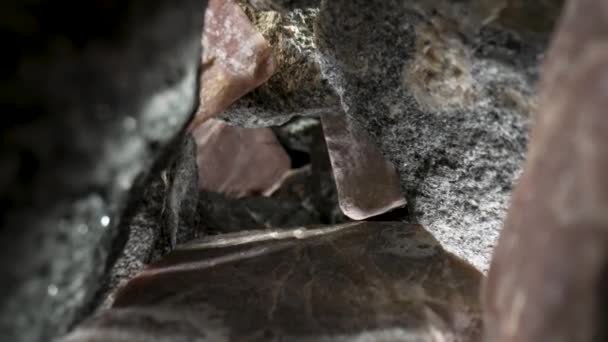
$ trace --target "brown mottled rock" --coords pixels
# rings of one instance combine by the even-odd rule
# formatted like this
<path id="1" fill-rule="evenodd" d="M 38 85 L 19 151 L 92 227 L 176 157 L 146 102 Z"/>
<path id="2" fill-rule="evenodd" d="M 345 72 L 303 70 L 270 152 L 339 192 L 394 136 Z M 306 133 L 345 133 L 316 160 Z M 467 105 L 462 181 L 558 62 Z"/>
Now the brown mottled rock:
<path id="1" fill-rule="evenodd" d="M 485 305 L 488 341 L 504 342 L 571 341 L 583 342 L 608 340 L 608 189 L 608 118 L 606 111 L 608 104 L 608 3 L 602 1 L 580 0 L 568 2 L 545 61 L 541 84 L 540 104 L 532 134 L 527 160 L 519 183 L 513 195 L 511 207 L 493 259 L 485 292 Z"/>
<path id="2" fill-rule="evenodd" d="M 385 158 L 368 135 L 353 121 L 347 121 L 343 113 L 339 112 L 334 114 L 326 114 L 321 117 L 326 142 L 337 187 L 340 207 L 345 215 L 356 220 L 360 220 L 381 214 L 406 204 L 405 198 L 401 190 L 398 174 L 393 164 Z"/>
<path id="3" fill-rule="evenodd" d="M 240 197 L 257 194 L 270 194 L 281 181 L 284 175 L 290 168 L 290 158 L 278 141 L 272 130 L 268 128 L 246 128 L 231 126 L 220 120 L 214 119 L 209 119 L 197 127 L 193 132 L 197 146 L 197 163 L 199 171 L 199 188 L 204 190 L 222 193 L 231 197 Z"/>
<path id="4" fill-rule="evenodd" d="M 235 101 L 270 78 L 274 72 L 275 66 L 270 45 L 256 29 L 240 7 L 232 0 L 209 0 L 206 12 L 202 39 L 203 53 L 201 61 L 200 92 L 200 105 L 191 126 L 193 127 L 218 114 Z"/>
<path id="5" fill-rule="evenodd" d="M 209 237 L 176 250 L 164 260 L 149 267 L 118 293 L 113 308 L 88 321 L 62 341 L 66 342 L 85 341 L 280 341 L 454 341 L 479 342 L 481 323 L 478 298 L 481 274 L 471 266 L 443 250 L 434 238 L 420 226 L 386 222 L 357 222 L 342 225 L 284 230 L 253 231 Z"/>

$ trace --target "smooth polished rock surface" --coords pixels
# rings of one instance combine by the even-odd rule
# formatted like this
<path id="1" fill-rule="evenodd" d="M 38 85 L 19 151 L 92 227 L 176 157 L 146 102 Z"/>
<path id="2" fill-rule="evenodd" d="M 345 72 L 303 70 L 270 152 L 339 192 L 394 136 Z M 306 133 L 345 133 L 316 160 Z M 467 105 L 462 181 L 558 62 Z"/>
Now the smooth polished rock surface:
<path id="1" fill-rule="evenodd" d="M 119 292 L 112 308 L 85 323 L 61 341 L 224 341 L 233 340 L 272 341 L 430 341 L 479 341 L 481 325 L 478 299 L 481 274 L 469 265 L 443 250 L 434 238 L 420 226 L 382 222 L 358 222 L 340 225 L 280 230 L 253 231 L 209 237 L 183 246 L 162 261 L 151 266 L 135 278 Z"/>
<path id="2" fill-rule="evenodd" d="M 231 126 L 218 119 L 209 119 L 197 127 L 193 132 L 197 146 L 197 158 L 199 186 L 201 190 L 216 192 L 231 197 L 238 198 L 250 195 L 268 195 L 274 191 L 284 176 L 290 169 L 290 159 L 285 150 L 279 143 L 271 128 L 247 128 Z"/>
<path id="3" fill-rule="evenodd" d="M 200 83 L 200 105 L 191 125 L 193 128 L 221 112 L 242 96 L 266 81 L 275 72 L 275 64 L 270 45 L 254 26 L 237 3 L 232 0 L 209 0 L 206 12 L 202 40 L 203 53 L 201 58 Z"/>
<path id="4" fill-rule="evenodd" d="M 581 0 L 568 2 L 545 61 L 540 86 L 540 103 L 523 174 L 513 195 L 511 207 L 494 256 L 484 297 L 488 339 L 496 342 L 574 341 L 587 342 L 608 340 L 608 198 L 608 134 L 608 118 L 606 114 L 608 103 L 608 3 L 598 1 Z"/>
<path id="5" fill-rule="evenodd" d="M 340 207 L 345 215 L 356 220 L 360 220 L 379 215 L 389 211 L 406 205 L 406 201 L 402 192 L 398 174 L 393 164 L 385 158 L 366 132 L 355 122 L 348 122 L 343 112 L 321 115 L 323 131 L 337 188 Z"/>

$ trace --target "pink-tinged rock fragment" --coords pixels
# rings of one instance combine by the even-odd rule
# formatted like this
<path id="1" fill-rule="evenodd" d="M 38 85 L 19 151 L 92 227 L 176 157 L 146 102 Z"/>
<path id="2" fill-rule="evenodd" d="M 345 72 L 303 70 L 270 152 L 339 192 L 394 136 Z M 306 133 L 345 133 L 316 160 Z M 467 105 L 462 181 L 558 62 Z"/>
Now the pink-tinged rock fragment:
<path id="1" fill-rule="evenodd" d="M 566 3 L 560 22 L 544 61 L 540 85 L 540 103 L 532 131 L 525 168 L 512 195 L 510 208 L 493 258 L 484 293 L 484 310 L 487 341 L 508 342 L 563 341 L 581 342 L 608 341 L 608 162 L 608 9 L 607 1 L 571 0 Z"/>
<path id="2" fill-rule="evenodd" d="M 345 115 L 341 113 L 329 114 L 321 116 L 324 134 L 337 187 L 339 204 L 341 209 L 346 216 L 356 220 L 361 220 L 387 212 L 395 208 L 404 206 L 406 201 L 400 187 L 399 177 L 393 164 L 386 159 L 367 134 L 352 122 L 347 121 Z"/>
<path id="3" fill-rule="evenodd" d="M 197 161 L 199 176 L 199 187 L 204 190 L 222 193 L 231 197 L 240 197 L 259 194 L 267 195 L 274 190 L 276 186 L 290 169 L 290 159 L 286 152 L 279 143 L 271 129 L 267 128 L 246 128 L 231 126 L 218 119 L 209 119 L 197 127 L 193 133 L 197 146 Z"/>
<path id="4" fill-rule="evenodd" d="M 191 125 L 192 128 L 221 112 L 238 99 L 265 82 L 271 77 L 275 70 L 275 66 L 270 45 L 256 29 L 239 6 L 232 0 L 209 0 L 206 12 L 202 39 L 203 53 L 201 62 L 200 91 L 200 105 Z"/>

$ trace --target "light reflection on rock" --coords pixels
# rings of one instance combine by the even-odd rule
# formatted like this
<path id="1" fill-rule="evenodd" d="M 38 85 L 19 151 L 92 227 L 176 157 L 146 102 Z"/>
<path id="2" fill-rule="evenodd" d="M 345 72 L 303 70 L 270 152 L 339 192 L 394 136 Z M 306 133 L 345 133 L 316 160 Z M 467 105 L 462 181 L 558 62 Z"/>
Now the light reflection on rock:
<path id="1" fill-rule="evenodd" d="M 245 232 L 214 236 L 183 246 L 141 273 L 117 294 L 113 308 L 86 322 L 63 341 L 162 341 L 221 340 L 358 341 L 364 338 L 409 341 L 478 341 L 481 325 L 478 296 L 481 273 L 444 250 L 421 226 L 382 222 L 352 222 L 342 225 Z"/>
<path id="2" fill-rule="evenodd" d="M 267 80 L 274 72 L 275 68 L 270 46 L 264 38 L 256 29 L 239 6 L 232 0 L 209 0 L 205 16 L 205 21 L 202 40 L 203 51 L 200 81 L 200 105 L 192 124 L 193 128 L 224 110 L 235 101 Z"/>
<path id="3" fill-rule="evenodd" d="M 335 114 L 326 114 L 321 117 L 328 150 L 337 187 L 340 207 L 345 215 L 356 220 L 360 220 L 381 214 L 406 204 L 406 200 L 401 190 L 398 174 L 393 164 L 385 158 L 368 135 L 354 122 L 347 121 L 343 113 L 339 112 Z"/>
<path id="4" fill-rule="evenodd" d="M 272 130 L 268 128 L 246 128 L 231 126 L 220 120 L 210 119 L 198 126 L 193 133 L 197 144 L 197 159 L 200 189 L 224 194 L 235 198 L 257 194 L 267 194 L 273 190 L 290 168 L 290 158 L 277 140 Z"/>

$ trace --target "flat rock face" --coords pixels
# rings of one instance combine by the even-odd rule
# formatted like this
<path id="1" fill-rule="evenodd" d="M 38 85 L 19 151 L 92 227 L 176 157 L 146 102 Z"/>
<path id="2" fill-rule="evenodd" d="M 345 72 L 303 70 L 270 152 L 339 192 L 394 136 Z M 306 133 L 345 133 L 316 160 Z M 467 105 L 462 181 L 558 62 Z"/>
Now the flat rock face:
<path id="1" fill-rule="evenodd" d="M 371 139 L 355 122 L 348 122 L 343 112 L 331 114 L 326 114 L 321 117 L 327 147 L 337 188 L 340 207 L 344 214 L 353 219 L 360 220 L 382 214 L 396 208 L 405 206 L 406 201 L 402 193 L 397 172 L 393 164 L 387 161 Z"/>
<path id="2" fill-rule="evenodd" d="M 232 0 L 209 0 L 206 12 L 202 39 L 203 53 L 201 59 L 200 94 L 200 103 L 199 108 L 191 126 L 194 127 L 224 110 L 235 101 L 264 82 L 274 73 L 275 67 L 274 61 L 269 44 L 256 29 L 236 2 Z"/>
<path id="3" fill-rule="evenodd" d="M 193 132 L 197 146 L 197 158 L 199 186 L 201 190 L 217 192 L 236 198 L 249 195 L 264 194 L 270 194 L 280 183 L 285 174 L 290 168 L 290 159 L 270 128 L 246 128 L 231 126 L 220 120 L 210 119 L 199 125 Z"/>
<path id="4" fill-rule="evenodd" d="M 315 228 L 271 231 L 254 231 L 210 237 L 184 246 L 160 262 L 153 265 L 130 282 L 118 295 L 112 309 L 93 318 L 62 341 L 220 341 L 227 340 L 354 341 L 396 340 L 403 341 L 478 341 L 480 336 L 479 289 L 482 274 L 443 250 L 432 236 L 419 226 L 396 223 L 367 223 L 363 222 Z"/>

